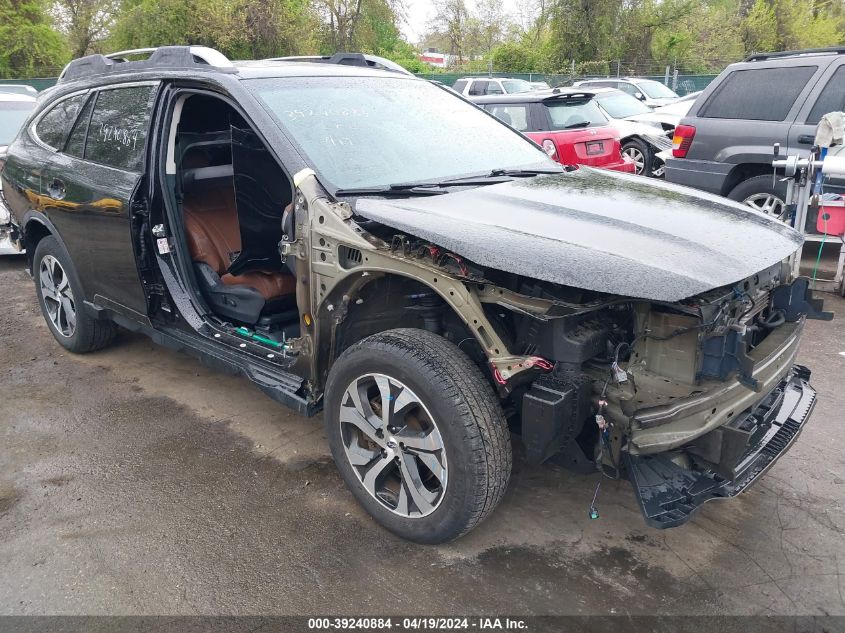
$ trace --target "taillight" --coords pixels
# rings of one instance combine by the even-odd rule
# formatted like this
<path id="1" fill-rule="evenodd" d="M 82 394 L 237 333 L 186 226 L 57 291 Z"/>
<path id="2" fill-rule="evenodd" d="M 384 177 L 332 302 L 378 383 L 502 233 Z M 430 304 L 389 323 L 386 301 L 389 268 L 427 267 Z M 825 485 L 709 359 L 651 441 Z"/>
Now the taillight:
<path id="1" fill-rule="evenodd" d="M 556 147 L 554 143 L 551 139 L 544 139 L 541 144 L 543 149 L 550 158 L 554 160 L 558 159 Z"/>
<path id="2" fill-rule="evenodd" d="M 695 135 L 696 129 L 694 126 L 684 125 L 678 125 L 675 129 L 672 144 L 672 155 L 676 158 L 685 158 L 688 152 Z"/>

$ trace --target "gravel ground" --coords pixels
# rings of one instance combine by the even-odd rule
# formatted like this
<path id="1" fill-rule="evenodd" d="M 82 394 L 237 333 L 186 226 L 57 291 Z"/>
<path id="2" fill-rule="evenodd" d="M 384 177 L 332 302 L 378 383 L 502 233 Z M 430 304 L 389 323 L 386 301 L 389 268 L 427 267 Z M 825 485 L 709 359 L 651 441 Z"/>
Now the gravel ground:
<path id="1" fill-rule="evenodd" d="M 819 400 L 813 419 L 793 449 L 747 492 L 734 500 L 708 504 L 688 525 L 664 532 L 645 527 L 628 483 L 603 480 L 598 501 L 601 518 L 592 521 L 586 515 L 599 475 L 577 476 L 554 466 L 515 465 L 511 486 L 502 505 L 483 525 L 457 543 L 436 547 L 408 544 L 383 531 L 353 502 L 331 462 L 319 418 L 303 419 L 268 399 L 246 380 L 214 373 L 191 358 L 155 346 L 145 337 L 123 333 L 113 348 L 85 356 L 69 355 L 54 342 L 37 308 L 34 291 L 21 258 L 1 258 L 0 386 L 0 614 L 491 614 L 845 614 L 845 454 L 841 446 L 845 402 L 845 300 L 828 295 L 827 306 L 841 315 L 837 321 L 809 322 L 800 361 L 813 369 Z"/>

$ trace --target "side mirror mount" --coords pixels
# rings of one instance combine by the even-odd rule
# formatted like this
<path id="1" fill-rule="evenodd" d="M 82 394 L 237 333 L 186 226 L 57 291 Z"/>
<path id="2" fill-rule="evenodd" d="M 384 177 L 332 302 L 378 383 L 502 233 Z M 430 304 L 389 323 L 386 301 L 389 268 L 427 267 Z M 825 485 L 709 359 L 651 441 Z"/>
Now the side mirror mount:
<path id="1" fill-rule="evenodd" d="M 636 92 L 634 95 L 637 99 L 642 101 L 646 99 L 645 98 L 644 94 L 640 92 Z"/>

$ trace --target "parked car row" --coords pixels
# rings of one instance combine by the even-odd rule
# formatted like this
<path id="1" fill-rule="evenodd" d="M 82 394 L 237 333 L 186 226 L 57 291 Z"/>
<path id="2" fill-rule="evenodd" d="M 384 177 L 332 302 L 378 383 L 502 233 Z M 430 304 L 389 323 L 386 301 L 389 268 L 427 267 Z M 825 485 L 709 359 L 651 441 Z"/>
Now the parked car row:
<path id="1" fill-rule="evenodd" d="M 688 99 L 678 106 L 673 103 L 682 100 L 668 88 L 652 80 L 625 78 L 614 80 L 588 80 L 577 82 L 573 88 L 550 88 L 546 82 L 529 82 L 514 78 L 468 77 L 457 80 L 452 89 L 475 102 L 542 145 L 549 155 L 563 164 L 578 164 L 624 171 L 646 176 L 663 177 L 664 164 L 658 153 L 671 149 L 673 131 L 681 115 L 692 104 Z M 589 117 L 573 118 L 577 110 L 590 111 Z M 551 108 L 562 116 L 550 117 Z M 674 106 L 677 110 L 662 110 Z"/>

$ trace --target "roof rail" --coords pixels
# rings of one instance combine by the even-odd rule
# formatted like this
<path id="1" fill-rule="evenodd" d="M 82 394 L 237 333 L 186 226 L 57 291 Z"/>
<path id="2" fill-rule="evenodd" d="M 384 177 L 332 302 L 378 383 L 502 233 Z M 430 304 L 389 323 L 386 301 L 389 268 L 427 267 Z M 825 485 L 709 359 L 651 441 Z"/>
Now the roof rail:
<path id="1" fill-rule="evenodd" d="M 845 47 L 830 47 L 788 51 L 761 53 L 754 53 L 745 58 L 743 62 L 762 61 L 769 59 L 807 55 L 826 54 L 845 54 Z"/>
<path id="2" fill-rule="evenodd" d="M 322 63 L 375 68 L 412 76 L 413 74 L 408 71 L 400 65 L 393 61 L 385 58 L 373 55 L 353 52 L 340 52 L 330 56 L 293 56 L 269 58 L 262 61 L 286 61 L 299 62 Z"/>
<path id="3" fill-rule="evenodd" d="M 226 72 L 236 72 L 234 65 L 221 53 L 214 49 L 202 46 L 165 46 L 154 48 L 142 48 L 116 52 L 105 55 L 95 54 L 76 59 L 67 64 L 60 75 L 58 81 L 60 83 L 86 77 L 120 72 L 139 71 L 157 68 L 204 70 L 212 70 Z M 134 60 L 130 58 L 147 55 L 146 59 Z"/>

